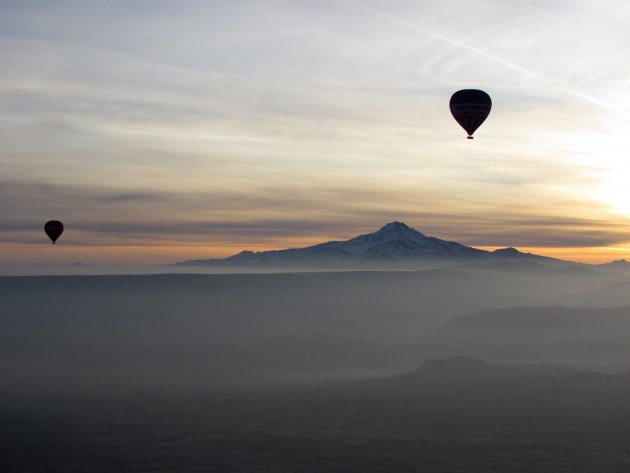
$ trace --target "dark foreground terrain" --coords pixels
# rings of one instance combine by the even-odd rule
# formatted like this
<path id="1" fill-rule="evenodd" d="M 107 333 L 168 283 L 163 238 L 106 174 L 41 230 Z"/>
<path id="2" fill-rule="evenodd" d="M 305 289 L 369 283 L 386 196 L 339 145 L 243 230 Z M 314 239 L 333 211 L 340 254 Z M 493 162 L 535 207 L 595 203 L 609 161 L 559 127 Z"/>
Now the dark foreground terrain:
<path id="1" fill-rule="evenodd" d="M 630 471 L 630 365 L 630 274 L 573 267 L 555 268 L 519 263 L 412 271 L 269 274 L 35 277 L 0 277 L 0 472 L 10 472 L 134 472 L 421 472 L 626 473 Z"/>
<path id="2" fill-rule="evenodd" d="M 0 405 L 0 471 L 15 472 L 272 472 L 630 472 L 630 377 L 543 366 L 497 366 L 468 357 L 444 360 L 429 360 L 418 371 L 394 378 L 328 384 L 286 389 L 186 393 L 125 391 L 75 394 L 54 393 L 6 394 Z"/>

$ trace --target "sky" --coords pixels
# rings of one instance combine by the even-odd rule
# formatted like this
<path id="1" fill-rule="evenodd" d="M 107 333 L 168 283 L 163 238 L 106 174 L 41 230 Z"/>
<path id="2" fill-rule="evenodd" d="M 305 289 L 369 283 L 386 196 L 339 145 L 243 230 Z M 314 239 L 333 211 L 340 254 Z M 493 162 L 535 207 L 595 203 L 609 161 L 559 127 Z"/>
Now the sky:
<path id="1" fill-rule="evenodd" d="M 434 1 L 276 0 L 18 1 L 0 0 L 0 262 L 159 264 L 195 258 L 224 257 L 244 249 L 259 250 L 299 247 L 374 231 L 389 221 L 402 221 L 428 235 L 486 249 L 510 246 L 550 256 L 595 263 L 630 257 L 630 37 L 630 4 L 620 0 L 466 0 Z M 447 102 L 456 89 L 480 88 L 492 95 L 493 111 L 471 141 L 451 117 Z M 63 220 L 66 231 L 54 247 L 43 233 L 43 223 L 51 219 Z"/>

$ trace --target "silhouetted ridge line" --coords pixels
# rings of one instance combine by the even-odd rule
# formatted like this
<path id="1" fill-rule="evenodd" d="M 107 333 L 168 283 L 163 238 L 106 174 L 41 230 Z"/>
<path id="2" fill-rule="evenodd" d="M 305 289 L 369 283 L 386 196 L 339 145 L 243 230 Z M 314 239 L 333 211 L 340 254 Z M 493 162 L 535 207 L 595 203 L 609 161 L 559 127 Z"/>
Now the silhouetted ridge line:
<path id="1" fill-rule="evenodd" d="M 192 260 L 176 263 L 180 265 L 276 266 L 298 266 L 349 267 L 367 265 L 401 265 L 426 262 L 445 261 L 463 263 L 481 261 L 498 261 L 502 260 L 519 261 L 532 260 L 552 262 L 561 261 L 528 253 L 523 253 L 512 247 L 491 252 L 467 246 L 454 241 L 449 241 L 425 235 L 402 222 L 395 221 L 386 224 L 375 232 L 361 235 L 345 241 L 331 241 L 307 247 L 257 252 L 245 250 L 224 259 Z"/>

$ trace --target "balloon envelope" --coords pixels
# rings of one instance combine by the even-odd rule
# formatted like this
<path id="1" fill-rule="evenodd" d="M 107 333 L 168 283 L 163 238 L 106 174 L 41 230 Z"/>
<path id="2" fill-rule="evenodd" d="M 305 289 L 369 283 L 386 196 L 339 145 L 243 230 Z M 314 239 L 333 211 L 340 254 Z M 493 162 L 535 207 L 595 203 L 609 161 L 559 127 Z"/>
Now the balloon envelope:
<path id="1" fill-rule="evenodd" d="M 450 109 L 453 116 L 460 125 L 468 134 L 468 139 L 473 139 L 472 135 L 475 131 L 485 120 L 488 116 L 492 106 L 492 102 L 490 96 L 484 91 L 473 89 L 464 89 L 454 93 L 450 100 Z"/>
<path id="2" fill-rule="evenodd" d="M 55 245 L 56 240 L 60 237 L 64 230 L 64 227 L 61 221 L 54 220 L 46 222 L 44 228 L 45 232 Z"/>

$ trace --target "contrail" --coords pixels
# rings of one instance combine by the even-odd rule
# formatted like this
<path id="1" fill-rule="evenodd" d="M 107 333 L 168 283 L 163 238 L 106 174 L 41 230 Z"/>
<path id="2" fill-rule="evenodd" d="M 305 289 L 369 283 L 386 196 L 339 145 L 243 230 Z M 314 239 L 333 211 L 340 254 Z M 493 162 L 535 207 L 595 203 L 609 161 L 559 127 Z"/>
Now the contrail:
<path id="1" fill-rule="evenodd" d="M 395 16 L 383 11 L 351 2 L 346 2 L 347 5 L 356 9 L 379 17 L 410 30 L 439 39 L 452 45 L 469 51 L 477 55 L 487 58 L 508 68 L 537 80 L 542 83 L 547 84 L 551 87 L 576 97 L 587 102 L 611 111 L 627 114 L 630 112 L 612 107 L 596 98 L 573 89 L 554 85 L 548 78 L 526 68 L 481 49 L 475 47 L 441 33 L 419 25 L 411 21 Z M 522 4 L 527 4 L 520 0 Z"/>
<path id="2" fill-rule="evenodd" d="M 622 109 L 615 108 L 610 106 L 604 102 L 594 97 L 566 87 L 554 86 L 557 90 L 565 92 L 581 99 L 585 101 L 599 106 L 608 110 L 620 113 L 626 114 L 630 113 L 630 112 Z"/>
<path id="3" fill-rule="evenodd" d="M 566 23 L 566 21 L 548 12 L 525 0 L 517 0 L 518 2 L 531 9 L 541 14 L 558 22 L 562 23 Z"/>
<path id="4" fill-rule="evenodd" d="M 370 7 L 359 5 L 348 1 L 349 5 L 359 10 L 375 15 L 411 30 L 437 38 L 450 44 L 470 51 L 474 53 L 488 58 L 518 72 L 541 79 L 543 78 L 538 74 L 501 58 L 481 49 L 471 46 L 459 40 L 450 37 L 407 20 Z"/>

